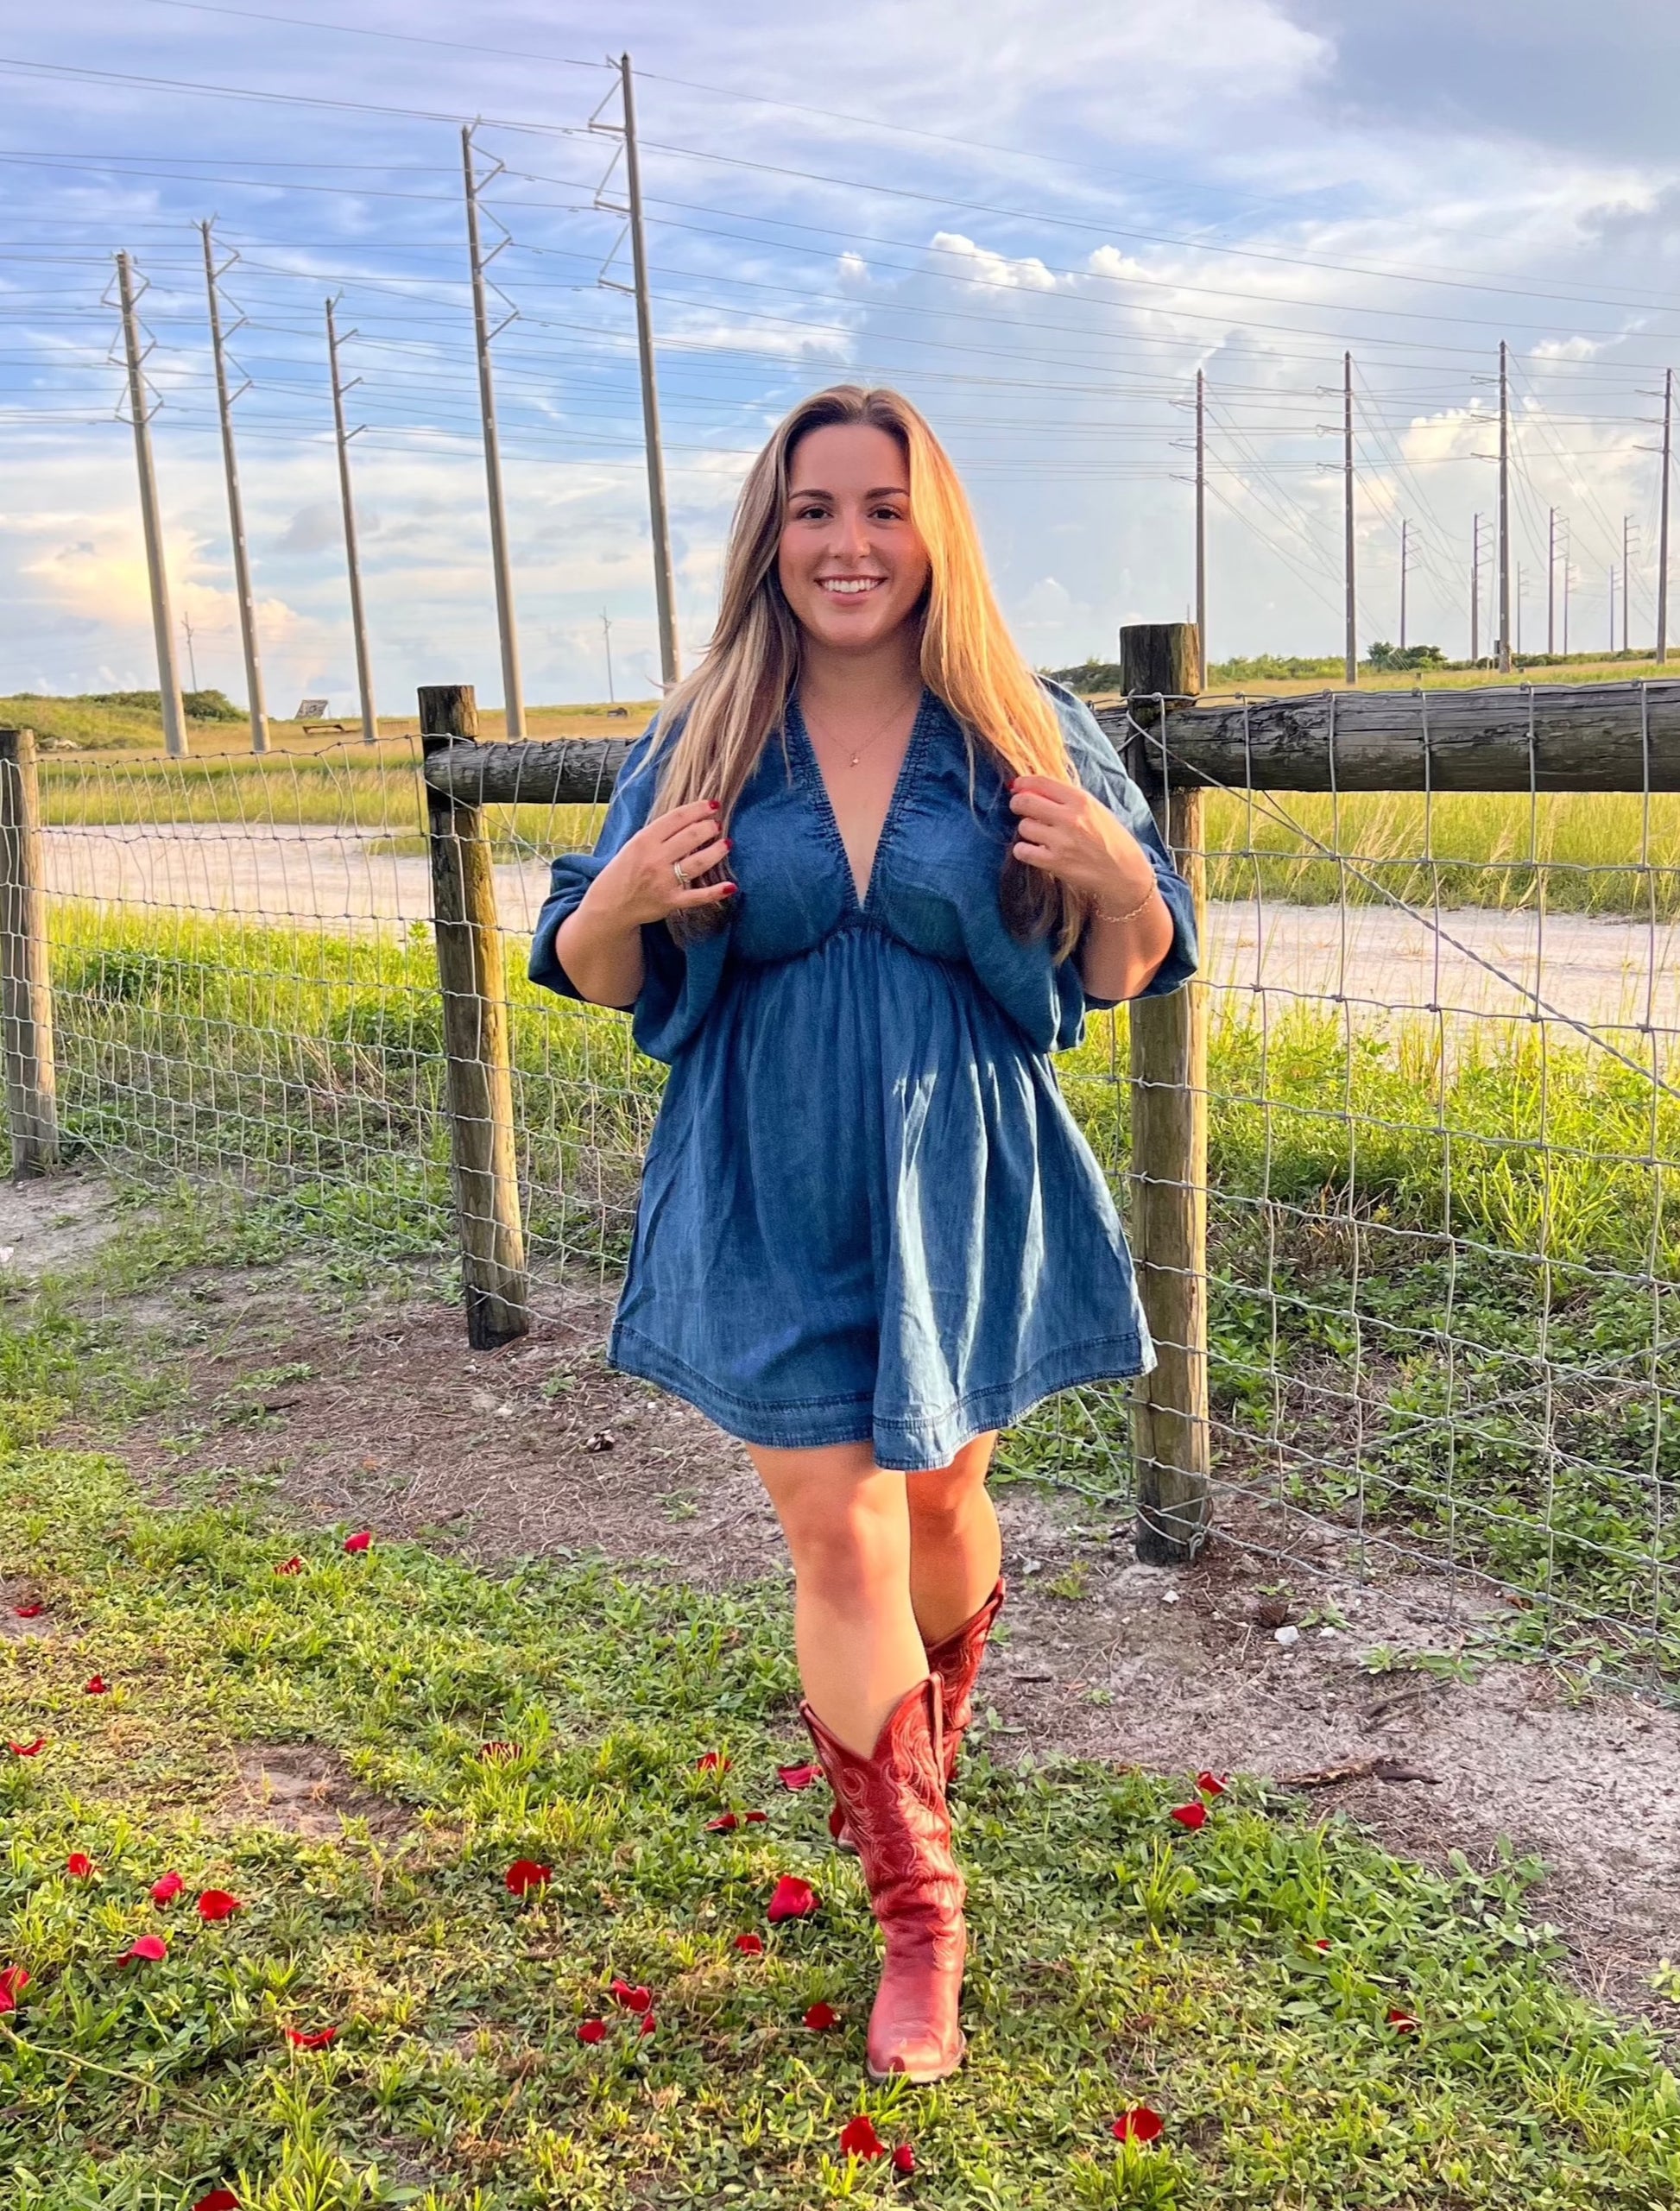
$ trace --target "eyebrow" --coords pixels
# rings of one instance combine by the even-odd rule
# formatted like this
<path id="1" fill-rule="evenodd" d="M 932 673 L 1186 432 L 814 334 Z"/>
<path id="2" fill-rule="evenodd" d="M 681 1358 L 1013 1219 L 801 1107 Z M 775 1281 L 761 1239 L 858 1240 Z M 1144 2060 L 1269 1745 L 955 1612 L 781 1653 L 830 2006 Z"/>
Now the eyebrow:
<path id="1" fill-rule="evenodd" d="M 900 484 L 872 488 L 862 495 L 867 500 L 889 496 L 908 496 L 908 485 Z M 831 498 L 834 495 L 823 488 L 813 486 L 791 487 L 787 496 L 791 498 L 817 496 Z"/>

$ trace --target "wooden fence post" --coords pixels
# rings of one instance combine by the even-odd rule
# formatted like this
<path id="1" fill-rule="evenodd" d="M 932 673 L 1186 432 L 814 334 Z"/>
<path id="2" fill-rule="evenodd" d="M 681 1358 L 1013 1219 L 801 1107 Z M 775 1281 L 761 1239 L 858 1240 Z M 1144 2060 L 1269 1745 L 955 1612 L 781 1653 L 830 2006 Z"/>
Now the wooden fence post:
<path id="1" fill-rule="evenodd" d="M 514 1132 L 509 1026 L 490 850 L 481 807 L 426 784 L 438 969 L 442 995 L 452 1162 L 470 1347 L 493 1349 L 529 1332 L 530 1318 Z M 471 685 L 421 686 L 418 692 L 423 755 L 477 741 L 477 704 Z"/>
<path id="2" fill-rule="evenodd" d="M 28 729 L 0 728 L 0 1050 L 3 1055 L 14 1176 L 20 1178 L 46 1174 L 60 1164 L 54 1052 L 35 734 Z"/>
<path id="3" fill-rule="evenodd" d="M 1136 1549 L 1141 1561 L 1159 1564 L 1187 1562 L 1197 1556 L 1209 1530 L 1210 1481 L 1208 1378 L 1207 1197 L 1208 1005 L 1206 985 L 1194 982 L 1170 996 L 1135 1003 L 1130 1010 L 1133 1241 L 1141 1295 L 1158 1354 L 1158 1367 L 1136 1387 L 1134 1429 L 1138 1506 Z M 1147 736 L 1159 728 L 1166 702 L 1192 699 L 1201 688 L 1198 637 L 1193 623 L 1123 627 L 1120 633 L 1123 685 Z M 1159 763 L 1149 783 L 1158 824 L 1191 886 L 1205 945 L 1206 880 L 1201 787 L 1181 784 L 1170 762 Z"/>

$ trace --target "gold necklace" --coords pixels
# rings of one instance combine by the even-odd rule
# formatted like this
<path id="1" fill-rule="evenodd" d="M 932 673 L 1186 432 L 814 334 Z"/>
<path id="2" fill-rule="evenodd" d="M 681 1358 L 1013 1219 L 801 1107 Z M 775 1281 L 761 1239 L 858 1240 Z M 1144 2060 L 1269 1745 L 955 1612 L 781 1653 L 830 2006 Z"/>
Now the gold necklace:
<path id="1" fill-rule="evenodd" d="M 857 765 L 862 755 L 887 733 L 902 717 L 906 710 L 906 702 L 900 702 L 880 729 L 853 750 L 845 764 L 851 768 Z M 807 732 L 814 735 L 807 713 L 805 718 Z"/>

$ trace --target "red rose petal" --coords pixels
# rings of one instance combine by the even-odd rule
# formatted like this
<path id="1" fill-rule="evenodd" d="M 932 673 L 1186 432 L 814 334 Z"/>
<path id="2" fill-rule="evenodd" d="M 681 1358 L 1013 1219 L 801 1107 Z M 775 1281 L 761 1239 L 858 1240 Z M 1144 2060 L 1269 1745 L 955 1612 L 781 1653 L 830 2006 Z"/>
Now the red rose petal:
<path id="1" fill-rule="evenodd" d="M 785 1875 L 779 1879 L 767 1908 L 767 1918 L 771 1924 L 813 1916 L 819 1908 L 819 1898 L 810 1884 L 799 1877 Z"/>
<path id="2" fill-rule="evenodd" d="M 1110 2131 L 1115 2138 L 1146 2144 L 1158 2138 L 1164 2131 L 1164 2122 L 1159 2114 L 1146 2106 L 1131 2107 L 1113 2122 Z"/>
<path id="3" fill-rule="evenodd" d="M 777 1777 L 783 1787 L 793 1792 L 802 1791 L 822 1777 L 823 1770 L 820 1765 L 814 1762 L 805 1762 L 799 1764 L 777 1766 Z"/>
<path id="4" fill-rule="evenodd" d="M 66 1871 L 74 1879 L 85 1881 L 94 1878 L 97 1870 L 93 1860 L 85 1853 L 77 1852 L 70 1854 L 66 1862 Z"/>
<path id="5" fill-rule="evenodd" d="M 1196 1778 L 1198 1789 L 1204 1796 L 1218 1797 L 1226 1793 L 1229 1777 L 1215 1775 L 1212 1772 L 1205 1770 L 1198 1772 Z"/>
<path id="6" fill-rule="evenodd" d="M 895 2170 L 902 2174 L 909 2174 L 916 2170 L 916 2161 L 913 2147 L 908 2141 L 898 2145 L 893 2151 L 892 2160 Z"/>
<path id="7" fill-rule="evenodd" d="M 363 1531 L 352 1534 L 344 1539 L 343 1548 L 345 1552 L 353 1554 L 365 1552 L 369 1549 L 372 1539 L 371 1532 Z"/>
<path id="8" fill-rule="evenodd" d="M 868 2113 L 861 2113 L 853 2118 L 841 2132 L 839 2145 L 842 2155 L 873 2159 L 887 2154 L 887 2145 L 881 2140 L 872 2118 Z"/>
<path id="9" fill-rule="evenodd" d="M 154 1905 L 160 1909 L 165 1907 L 181 1893 L 185 1885 L 180 1873 L 171 1870 L 152 1885 L 149 1892 Z"/>
<path id="10" fill-rule="evenodd" d="M 46 1747 L 47 1740 L 44 1736 L 38 1736 L 27 1744 L 15 1740 L 8 1740 L 8 1749 L 10 1754 L 19 1757 L 32 1757 L 36 1755 Z"/>
<path id="11" fill-rule="evenodd" d="M 1333 1947 L 1331 1942 L 1327 1938 L 1317 1938 L 1312 1946 L 1320 1952 L 1329 1952 Z"/>
<path id="12" fill-rule="evenodd" d="M 46 1611 L 46 1605 L 39 1601 L 17 1606 L 14 1609 L 16 1617 L 24 1620 L 31 1620 L 41 1617 Z"/>
<path id="13" fill-rule="evenodd" d="M 335 2041 L 338 2029 L 330 2025 L 310 2032 L 287 2026 L 282 2031 L 287 2041 L 299 2049 L 311 2050 L 325 2048 Z"/>
<path id="14" fill-rule="evenodd" d="M 1208 1816 L 1206 1805 L 1199 1800 L 1171 1810 L 1170 1818 L 1189 1830 L 1200 1829 L 1206 1822 Z"/>
<path id="15" fill-rule="evenodd" d="M 764 1810 L 754 1810 L 746 1811 L 742 1816 L 743 1823 L 747 1824 L 767 1822 L 768 1816 Z"/>
<path id="16" fill-rule="evenodd" d="M 622 2007 L 634 2013 L 646 2013 L 650 2010 L 653 1999 L 650 1988 L 644 1985 L 633 1986 L 621 1978 L 615 1978 L 609 1991 Z"/>
<path id="17" fill-rule="evenodd" d="M 696 1761 L 697 1770 L 703 1772 L 722 1772 L 729 1770 L 731 1761 L 728 1756 L 713 1749 L 703 1754 Z"/>
<path id="18" fill-rule="evenodd" d="M 650 2012 L 642 2018 L 639 2031 L 640 2037 L 646 2037 L 652 2035 L 655 2031 L 657 2024 L 655 2015 Z"/>
<path id="19" fill-rule="evenodd" d="M 577 2037 L 581 2044 L 594 2045 L 604 2042 L 608 2035 L 608 2029 L 604 2021 L 592 2018 L 580 2021 L 577 2030 Z"/>
<path id="20" fill-rule="evenodd" d="M 516 1897 L 522 1897 L 533 1890 L 545 1887 L 552 1880 L 552 1870 L 549 1867 L 528 1859 L 519 1859 L 508 1868 L 505 1877 L 505 1885 L 509 1892 Z"/>
<path id="21" fill-rule="evenodd" d="M 737 1951 L 748 1955 L 762 1955 L 765 1948 L 762 1938 L 755 1932 L 744 1932 L 736 1937 L 734 1945 Z"/>
<path id="22" fill-rule="evenodd" d="M 0 2014 L 16 2010 L 23 1992 L 29 1983 L 30 1975 L 27 1968 L 21 1967 L 9 1967 L 0 1970 Z"/>
<path id="23" fill-rule="evenodd" d="M 290 1576 L 300 1574 L 304 1569 L 304 1562 L 300 1555 L 294 1554 L 285 1561 L 276 1564 L 274 1570 L 276 1576 Z"/>
<path id="24" fill-rule="evenodd" d="M 132 1943 L 129 1950 L 117 1959 L 118 1966 L 124 1967 L 132 1962 L 161 1962 L 167 1956 L 167 1944 L 166 1939 L 155 1936 L 141 1936 Z"/>
<path id="25" fill-rule="evenodd" d="M 240 2211 L 240 2200 L 232 2189 L 219 2186 L 211 2190 L 195 2203 L 192 2211 Z"/>
<path id="26" fill-rule="evenodd" d="M 820 2000 L 808 2008 L 803 2016 L 803 2025 L 813 2032 L 826 2032 L 838 2023 L 840 2015 L 836 2009 L 825 2001 Z"/>
<path id="27" fill-rule="evenodd" d="M 1399 2033 L 1408 2033 L 1417 2031 L 1420 2023 L 1415 2016 L 1399 2007 L 1391 2007 L 1386 2013 L 1387 2022 Z"/>
<path id="28" fill-rule="evenodd" d="M 705 1824 L 706 1832 L 733 1832 L 740 1826 L 739 1817 L 734 1811 L 728 1811 L 708 1821 Z"/>
<path id="29" fill-rule="evenodd" d="M 197 1901 L 196 1908 L 200 1919 L 207 1924 L 224 1921 L 244 1908 L 242 1900 L 225 1891 L 211 1887 L 201 1892 Z"/>
<path id="30" fill-rule="evenodd" d="M 91 1695 L 101 1695 L 108 1693 L 108 1685 L 102 1676 L 96 1674 L 85 1684 L 85 1693 Z"/>

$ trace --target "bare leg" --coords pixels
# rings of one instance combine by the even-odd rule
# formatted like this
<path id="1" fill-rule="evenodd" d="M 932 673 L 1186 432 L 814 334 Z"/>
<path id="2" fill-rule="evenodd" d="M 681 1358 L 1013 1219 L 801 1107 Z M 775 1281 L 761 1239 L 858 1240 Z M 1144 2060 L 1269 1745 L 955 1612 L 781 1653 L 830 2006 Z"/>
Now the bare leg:
<path id="1" fill-rule="evenodd" d="M 999 1576 L 1001 1555 L 1001 1532 L 986 1481 L 996 1439 L 995 1431 L 974 1439 L 946 1468 L 906 1476 L 910 1532 L 909 1583 L 915 1619 L 926 1647 L 932 1648 L 967 1622 L 988 1598 Z"/>
<path id="2" fill-rule="evenodd" d="M 832 1734 L 864 1757 L 873 1752 L 886 1719 L 908 1690 L 927 1677 L 928 1665 L 911 1600 L 911 1538 L 905 1475 L 876 1468 L 870 1448 L 862 1443 L 803 1451 L 747 1447 L 783 1526 L 796 1578 L 795 1636 L 799 1665 L 808 1702 Z"/>

